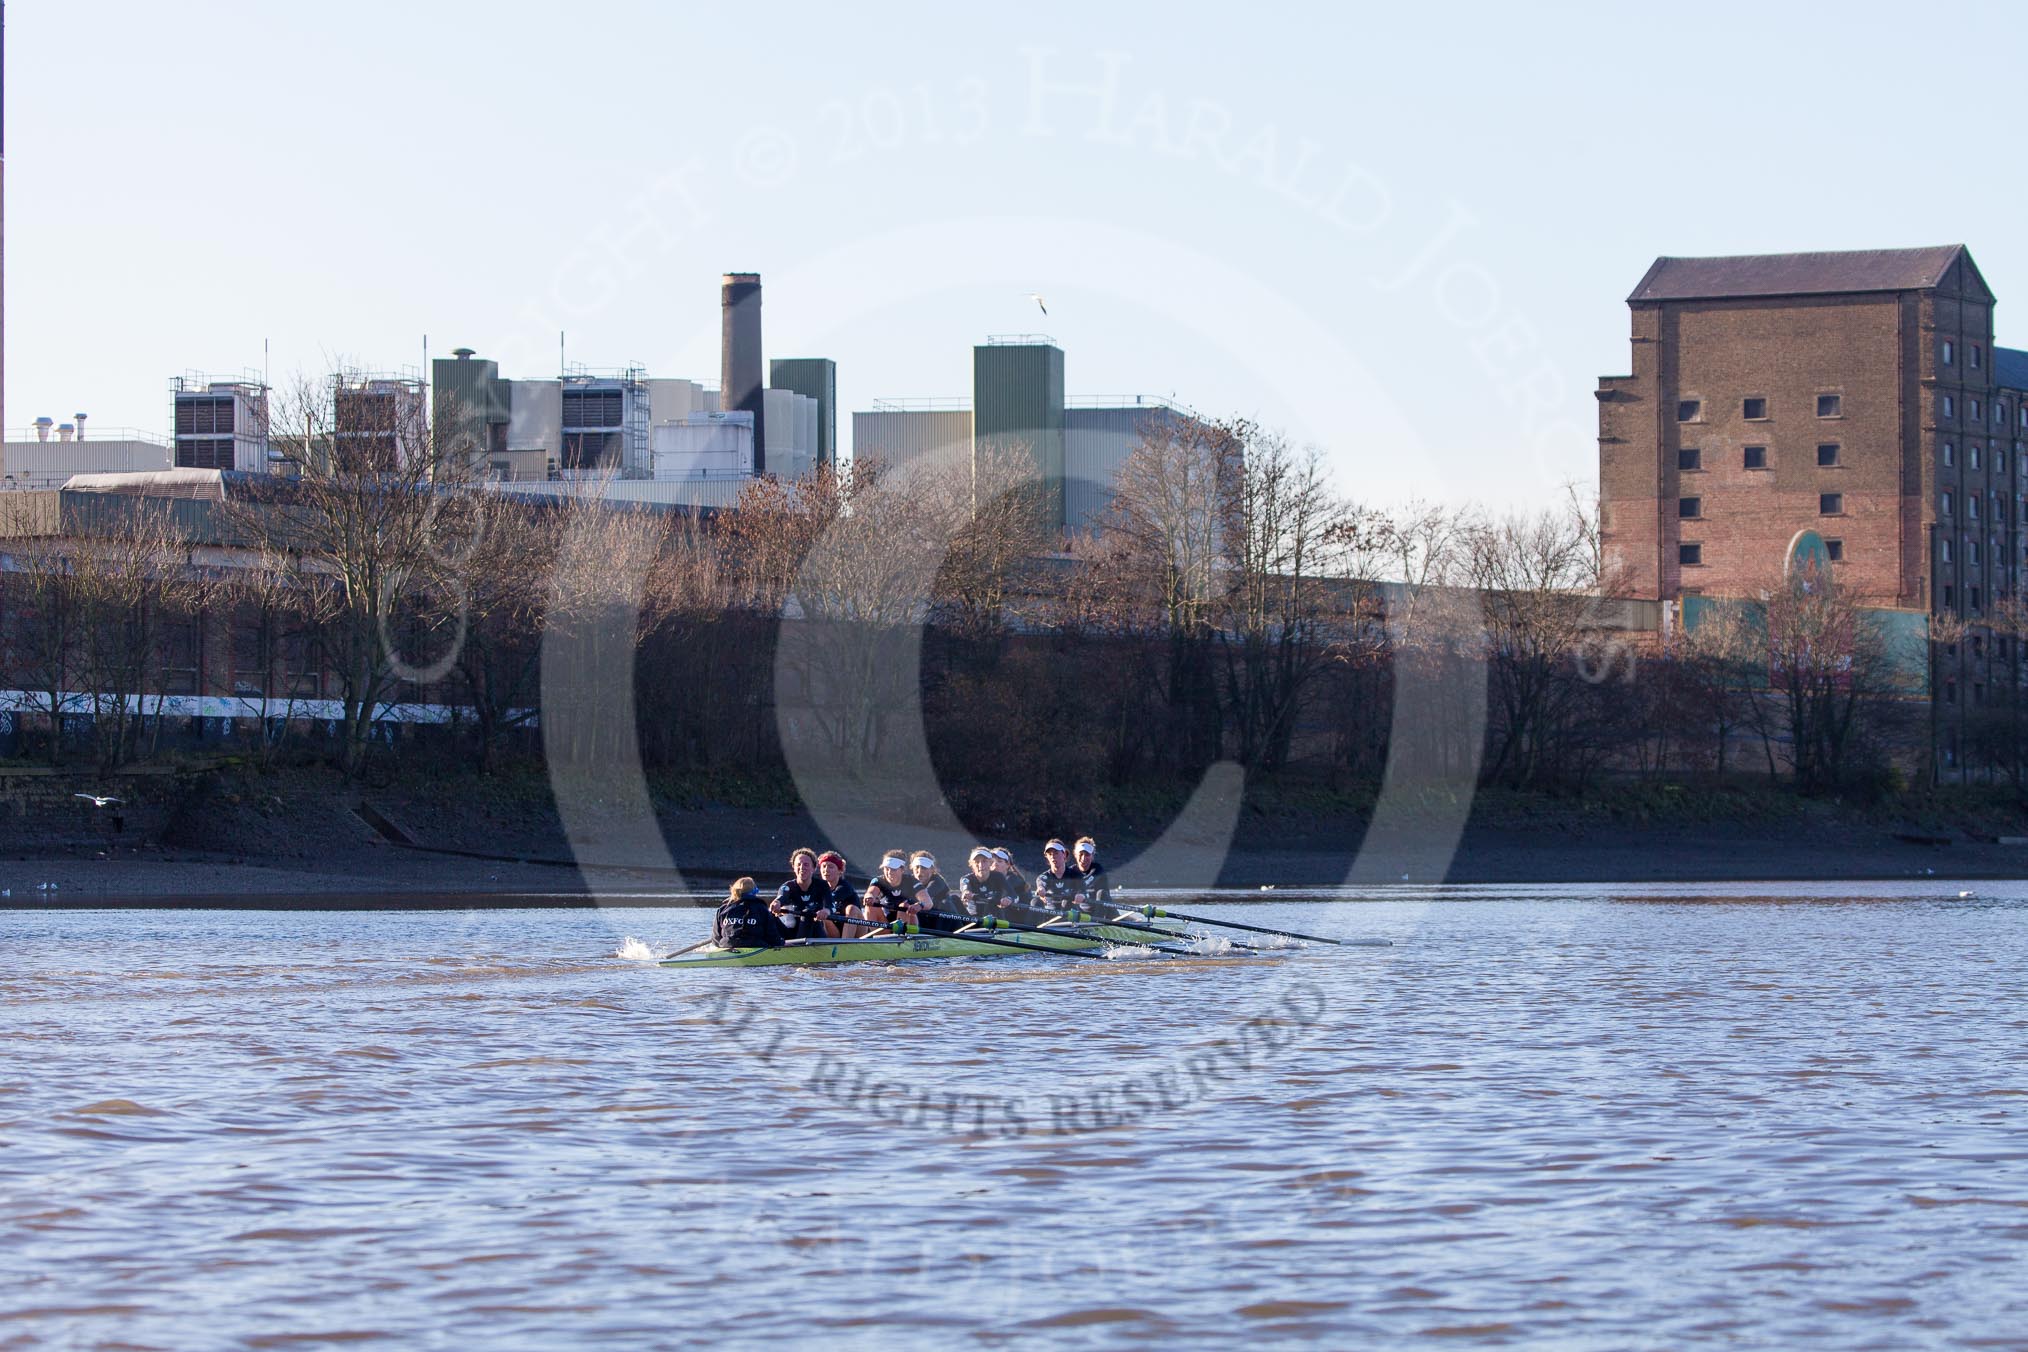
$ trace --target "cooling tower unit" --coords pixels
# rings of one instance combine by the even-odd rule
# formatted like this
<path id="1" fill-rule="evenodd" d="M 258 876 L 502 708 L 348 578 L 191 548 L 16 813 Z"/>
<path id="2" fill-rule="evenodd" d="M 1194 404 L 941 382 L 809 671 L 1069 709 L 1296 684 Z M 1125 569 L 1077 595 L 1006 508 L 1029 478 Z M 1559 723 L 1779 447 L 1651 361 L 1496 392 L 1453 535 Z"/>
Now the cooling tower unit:
<path id="1" fill-rule="evenodd" d="M 730 273 L 722 276 L 722 345 L 721 406 L 722 411 L 746 411 L 753 415 L 754 439 L 754 474 L 766 474 L 762 400 L 763 374 L 760 276 L 752 273 Z"/>

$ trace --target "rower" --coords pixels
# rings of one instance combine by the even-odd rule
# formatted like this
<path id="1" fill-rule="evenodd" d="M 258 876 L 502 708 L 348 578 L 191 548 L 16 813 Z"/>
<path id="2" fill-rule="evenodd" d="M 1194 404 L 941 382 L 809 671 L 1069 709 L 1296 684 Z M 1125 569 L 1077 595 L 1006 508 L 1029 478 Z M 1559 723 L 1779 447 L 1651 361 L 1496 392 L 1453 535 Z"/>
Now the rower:
<path id="1" fill-rule="evenodd" d="M 1013 899 L 1007 888 L 1005 874 L 996 871 L 997 858 L 991 849 L 982 846 L 974 849 L 968 860 L 968 872 L 959 885 L 959 899 L 965 911 L 972 916 L 990 915 L 1008 907 Z"/>
<path id="2" fill-rule="evenodd" d="M 769 908 L 790 938 L 814 939 L 827 934 L 819 914 L 827 909 L 831 889 L 820 879 L 816 851 L 807 847 L 799 847 L 789 856 L 792 878 L 781 885 Z"/>
<path id="3" fill-rule="evenodd" d="M 1078 838 L 1073 847 L 1074 862 L 1072 872 L 1077 876 L 1081 897 L 1078 904 L 1085 906 L 1114 906 L 1112 890 L 1107 870 L 1097 861 L 1095 841 L 1091 836 Z"/>
<path id="4" fill-rule="evenodd" d="M 910 857 L 911 881 L 908 885 L 911 896 L 919 908 L 920 922 L 924 930 L 951 930 L 958 927 L 953 922 L 939 919 L 935 912 L 947 913 L 952 889 L 939 872 L 934 856 L 926 850 L 917 850 Z"/>
<path id="5" fill-rule="evenodd" d="M 854 914 L 854 919 L 862 925 L 862 933 L 899 921 L 915 922 L 919 912 L 924 909 L 913 898 L 907 855 L 899 850 L 889 850 L 883 856 L 879 871 L 869 883 Z"/>
<path id="6" fill-rule="evenodd" d="M 825 851 L 817 860 L 820 878 L 827 889 L 827 896 L 824 905 L 817 914 L 817 919 L 827 937 L 837 938 L 845 935 L 844 926 L 852 912 L 853 892 L 845 878 L 847 860 L 836 851 Z"/>
<path id="7" fill-rule="evenodd" d="M 713 944 L 720 949 L 750 948 L 782 946 L 787 937 L 780 922 L 760 899 L 753 877 L 742 877 L 731 884 L 726 901 L 719 907 L 714 917 Z"/>
<path id="8" fill-rule="evenodd" d="M 1001 875 L 1007 896 L 1011 899 L 1020 899 L 1028 894 L 1027 880 L 1014 864 L 1011 852 L 1004 846 L 994 848 L 992 852 L 995 860 L 995 870 Z"/>
<path id="9" fill-rule="evenodd" d="M 1080 896 L 1079 879 L 1066 871 L 1069 853 L 1062 839 L 1053 838 L 1045 844 L 1044 850 L 1047 867 L 1036 878 L 1033 891 L 1033 905 L 1056 915 L 1073 908 Z"/>

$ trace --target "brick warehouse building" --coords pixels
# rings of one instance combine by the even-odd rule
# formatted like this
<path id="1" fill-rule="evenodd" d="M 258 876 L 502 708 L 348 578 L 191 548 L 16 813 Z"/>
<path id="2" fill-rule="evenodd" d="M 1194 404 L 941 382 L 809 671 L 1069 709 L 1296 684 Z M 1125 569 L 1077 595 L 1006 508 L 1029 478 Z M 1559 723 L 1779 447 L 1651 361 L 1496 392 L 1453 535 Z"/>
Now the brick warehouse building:
<path id="1" fill-rule="evenodd" d="M 1632 373 L 1598 382 L 1602 542 L 1622 595 L 1670 602 L 1687 596 L 1754 597 L 1770 586 L 1802 531 L 1820 535 L 1845 585 L 1866 605 L 1982 619 L 2028 579 L 2022 523 L 2028 441 L 2028 352 L 1993 345 L 1993 296 L 1966 247 L 1709 258 L 1658 258 L 1631 294 Z M 1982 668 L 2011 655 L 2005 642 L 1977 642 L 1946 673 L 1938 698 L 1955 704 L 1961 680 L 1981 699 L 1990 681 L 2011 684 L 2011 675 Z"/>

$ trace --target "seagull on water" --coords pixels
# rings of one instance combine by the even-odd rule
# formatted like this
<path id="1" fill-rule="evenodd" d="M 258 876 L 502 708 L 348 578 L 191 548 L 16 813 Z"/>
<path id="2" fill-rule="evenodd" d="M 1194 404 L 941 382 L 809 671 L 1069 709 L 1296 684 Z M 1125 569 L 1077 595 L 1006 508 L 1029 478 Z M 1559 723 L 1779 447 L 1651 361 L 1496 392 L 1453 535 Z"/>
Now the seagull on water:
<path id="1" fill-rule="evenodd" d="M 1029 299 L 1032 299 L 1038 306 L 1042 313 L 1046 316 L 1048 312 L 1042 295 L 1038 293 L 1027 293 Z"/>
<path id="2" fill-rule="evenodd" d="M 76 792 L 73 797 L 87 800 L 93 803 L 95 807 L 101 808 L 111 805 L 120 803 L 122 800 L 116 797 L 80 792 Z"/>

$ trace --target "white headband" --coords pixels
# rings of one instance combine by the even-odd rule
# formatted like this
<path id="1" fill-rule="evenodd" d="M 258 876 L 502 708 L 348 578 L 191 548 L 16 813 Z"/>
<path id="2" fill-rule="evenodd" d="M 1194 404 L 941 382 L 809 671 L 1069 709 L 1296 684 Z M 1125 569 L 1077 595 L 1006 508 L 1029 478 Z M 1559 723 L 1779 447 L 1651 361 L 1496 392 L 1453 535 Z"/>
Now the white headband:
<path id="1" fill-rule="evenodd" d="M 906 860 L 899 856 L 889 855 L 882 858 L 882 868 L 906 868 Z"/>
<path id="2" fill-rule="evenodd" d="M 935 867 L 935 858 L 926 852 L 920 852 L 912 857 L 912 864 Z"/>

